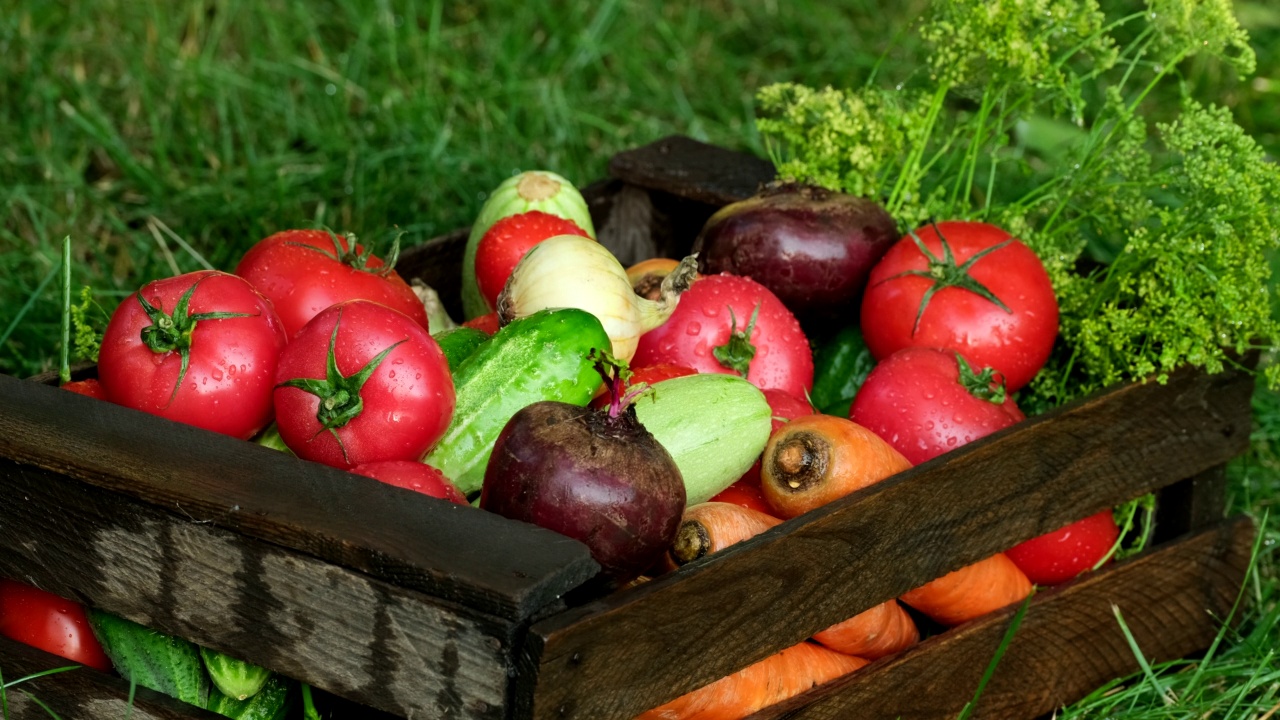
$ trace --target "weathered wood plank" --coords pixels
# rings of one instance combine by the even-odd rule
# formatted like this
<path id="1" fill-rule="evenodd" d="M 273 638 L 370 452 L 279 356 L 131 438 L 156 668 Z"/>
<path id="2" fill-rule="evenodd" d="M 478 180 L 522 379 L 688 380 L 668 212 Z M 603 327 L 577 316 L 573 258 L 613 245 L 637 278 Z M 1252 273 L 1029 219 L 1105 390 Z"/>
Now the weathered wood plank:
<path id="1" fill-rule="evenodd" d="M 132 706 L 129 701 L 129 684 L 117 676 L 82 667 L 72 670 L 27 681 L 8 690 L 9 716 L 12 720 L 49 720 L 50 716 L 33 698 L 38 700 L 67 720 L 122 720 L 129 712 L 134 720 L 216 720 L 222 716 L 187 704 L 145 688 L 137 687 Z M 0 636 L 0 669 L 6 682 L 47 670 L 66 667 L 73 664 L 59 657 Z"/>
<path id="2" fill-rule="evenodd" d="M 11 577 L 256 663 L 363 704 L 405 716 L 493 719 L 504 717 L 513 624 L 348 570 L 314 557 L 230 531 L 209 522 L 172 515 L 119 494 L 31 466 L 0 459 L 0 537 L 13 539 L 0 556 L 0 576 Z"/>
<path id="3" fill-rule="evenodd" d="M 976 707 L 973 717 L 1032 720 L 1074 701 L 1108 682 L 1141 670 L 1112 609 L 1117 607 L 1145 657 L 1152 663 L 1178 659 L 1208 647 L 1228 616 L 1244 581 L 1255 531 L 1248 518 L 1235 518 L 1052 590 L 1040 592 L 1034 599 Z M 971 699 L 1017 608 L 1010 608 L 930 639 L 912 649 L 754 715 L 748 720 L 842 720 L 846 718 L 924 720 L 955 717 Z"/>
<path id="4" fill-rule="evenodd" d="M 1121 387 L 1048 413 L 964 447 L 657 580 L 533 625 L 517 678 L 531 705 L 518 708 L 520 715 L 538 718 L 626 718 L 734 671 L 819 630 L 950 571 L 1035 536 L 1226 461 L 1247 447 L 1253 376 L 1235 370 L 1212 376 L 1189 370 L 1176 373 L 1166 386 L 1154 383 Z"/>
<path id="5" fill-rule="evenodd" d="M 231 438 L 43 385 L 0 375 L 0 457 L 58 472 L 89 485 L 108 489 L 190 518 L 313 555 L 391 583 L 503 617 L 522 619 L 595 574 L 597 567 L 585 546 L 561 535 L 467 507 L 458 506 Z"/>
<path id="6" fill-rule="evenodd" d="M 771 162 L 747 154 L 704 143 L 685 136 L 676 135 L 615 155 L 609 163 L 609 174 L 632 185 L 712 205 L 724 205 L 749 197 L 777 175 Z"/>

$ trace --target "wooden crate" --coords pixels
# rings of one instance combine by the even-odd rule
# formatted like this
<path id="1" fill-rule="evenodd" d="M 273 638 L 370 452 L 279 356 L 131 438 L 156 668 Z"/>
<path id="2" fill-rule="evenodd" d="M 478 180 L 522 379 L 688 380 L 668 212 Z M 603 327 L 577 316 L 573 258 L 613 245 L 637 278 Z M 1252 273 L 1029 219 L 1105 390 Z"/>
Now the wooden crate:
<path id="1" fill-rule="evenodd" d="M 1037 596 L 979 703 L 977 717 L 1034 718 L 1139 668 L 1114 616 L 1118 609 L 1148 660 L 1181 658 L 1207 647 L 1232 608 L 1246 571 L 1255 529 L 1246 518 L 1223 519 L 1224 463 L 1247 448 L 1253 376 L 1234 370 L 1212 376 L 1187 369 L 1167 382 L 1120 386 L 999 432 L 652 582 L 599 599 L 578 599 L 573 591 L 596 570 L 585 547 L 549 531 L 423 496 L 245 443 L 33 382 L 0 376 L 0 573 L 279 671 L 362 706 L 409 718 L 623 720 L 789 646 L 817 631 L 965 564 L 1150 491 L 1159 491 L 1158 543 L 1148 552 Z M 584 188 L 602 241 L 627 252 L 682 253 L 711 211 L 754 190 L 773 170 L 757 159 L 676 137 L 616 156 L 608 179 Z M 755 718 L 952 718 L 972 695 L 1014 612 L 1011 608 L 936 636 Z M 22 685 L 67 718 L 123 718 L 128 686 L 117 678 L 83 669 Z M 465 230 L 405 253 L 400 268 L 456 300 Z M 8 679 L 66 662 L 12 643 L 0 641 L 0 669 Z M 186 718 L 217 716 L 142 692 L 133 717 Z M 43 713 L 25 695 L 9 694 L 19 718 Z"/>

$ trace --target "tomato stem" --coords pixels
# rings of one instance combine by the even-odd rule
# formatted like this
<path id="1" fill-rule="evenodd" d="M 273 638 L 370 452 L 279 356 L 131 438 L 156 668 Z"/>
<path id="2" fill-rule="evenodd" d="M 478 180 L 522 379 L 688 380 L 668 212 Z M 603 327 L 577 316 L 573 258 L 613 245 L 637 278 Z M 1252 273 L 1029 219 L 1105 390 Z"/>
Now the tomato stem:
<path id="1" fill-rule="evenodd" d="M 922 296 L 912 330 L 912 337 L 917 332 L 924 313 L 934 294 L 943 288 L 954 287 L 971 291 L 996 305 L 1011 315 L 1013 311 L 988 288 L 971 276 L 970 271 L 978 260 L 1012 243 L 1012 238 L 982 250 L 969 257 L 963 264 L 958 264 L 949 243 L 936 223 L 931 223 L 941 244 L 944 256 L 940 258 L 933 254 L 913 229 L 908 233 L 919 250 L 928 260 L 927 270 L 908 270 L 880 281 L 884 282 L 906 276 L 914 276 L 932 280 L 932 284 Z"/>
<path id="2" fill-rule="evenodd" d="M 1007 397 L 1007 390 L 1003 376 L 997 377 L 997 373 L 992 367 L 984 367 L 980 373 L 976 373 L 963 356 L 958 353 L 954 353 L 959 369 L 959 382 L 973 397 L 999 405 L 1003 404 Z"/>
<path id="3" fill-rule="evenodd" d="M 753 310 L 749 323 L 742 331 L 737 330 L 736 321 L 732 307 L 728 308 L 731 320 L 730 339 L 723 345 L 713 348 L 713 355 L 721 365 L 736 372 L 744 378 L 748 375 L 750 363 L 756 354 L 756 347 L 749 341 L 756 324 L 761 304 L 757 303 Z"/>

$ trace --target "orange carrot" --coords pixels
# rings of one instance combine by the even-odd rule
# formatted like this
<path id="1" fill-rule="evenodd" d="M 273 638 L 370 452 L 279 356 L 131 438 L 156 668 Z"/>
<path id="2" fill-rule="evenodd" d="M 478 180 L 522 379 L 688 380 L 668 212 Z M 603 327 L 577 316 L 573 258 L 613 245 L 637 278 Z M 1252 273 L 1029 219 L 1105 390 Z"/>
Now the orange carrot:
<path id="1" fill-rule="evenodd" d="M 868 660 L 835 652 L 809 642 L 802 642 L 666 704 L 643 713 L 635 720 L 740 720 L 764 708 L 782 701 L 865 666 Z"/>
<path id="2" fill-rule="evenodd" d="M 780 518 L 795 517 L 911 467 L 910 463 L 895 449 L 869 430 L 849 420 L 836 416 L 816 414 L 795 418 L 772 434 L 763 454 L 761 464 L 762 489 L 766 500 Z"/>
<path id="3" fill-rule="evenodd" d="M 687 507 L 670 552 L 673 560 L 680 566 L 738 542 L 745 540 L 781 523 L 779 519 L 767 514 L 729 503 L 708 501 Z"/>
<path id="4" fill-rule="evenodd" d="M 1032 593 L 1032 585 L 1023 572 L 1002 552 L 941 577 L 903 595 L 902 601 L 944 625 L 954 626 L 1023 600 Z"/>
<path id="5" fill-rule="evenodd" d="M 920 633 L 908 612 L 895 600 L 889 600 L 814 635 L 813 639 L 832 650 L 873 660 L 895 654 L 919 642 Z"/>
<path id="6" fill-rule="evenodd" d="M 653 300 L 657 300 L 661 294 L 659 290 L 663 279 L 679 265 L 679 260 L 659 257 L 641 261 L 627 268 L 626 273 L 636 293 L 641 296 Z"/>

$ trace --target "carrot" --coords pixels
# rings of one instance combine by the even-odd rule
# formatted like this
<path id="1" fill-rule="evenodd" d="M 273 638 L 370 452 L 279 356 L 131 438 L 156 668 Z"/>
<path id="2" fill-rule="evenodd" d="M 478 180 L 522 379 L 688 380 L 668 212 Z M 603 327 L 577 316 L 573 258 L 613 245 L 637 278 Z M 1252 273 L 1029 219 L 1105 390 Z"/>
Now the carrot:
<path id="1" fill-rule="evenodd" d="M 781 523 L 779 519 L 767 514 L 730 503 L 709 501 L 691 506 L 686 509 L 670 552 L 672 559 L 680 566 L 738 542 L 745 540 Z"/>
<path id="2" fill-rule="evenodd" d="M 867 660 L 835 652 L 806 641 L 781 651 L 737 672 L 640 715 L 635 720 L 740 720 L 764 708 L 800 694 L 812 688 L 854 671 L 868 664 Z"/>
<path id="3" fill-rule="evenodd" d="M 901 597 L 902 601 L 944 625 L 954 626 L 1023 600 L 1032 593 L 1032 585 L 1023 572 L 1002 552 L 962 568 L 906 593 Z"/>
<path id="4" fill-rule="evenodd" d="M 795 517 L 911 467 L 910 463 L 895 449 L 869 430 L 849 420 L 836 416 L 816 414 L 795 418 L 772 434 L 763 454 L 761 464 L 762 491 L 767 502 L 782 519 Z"/>
<path id="5" fill-rule="evenodd" d="M 895 654 L 919 642 L 920 633 L 908 612 L 895 600 L 891 599 L 814 635 L 813 639 L 832 650 L 873 660 Z"/>

